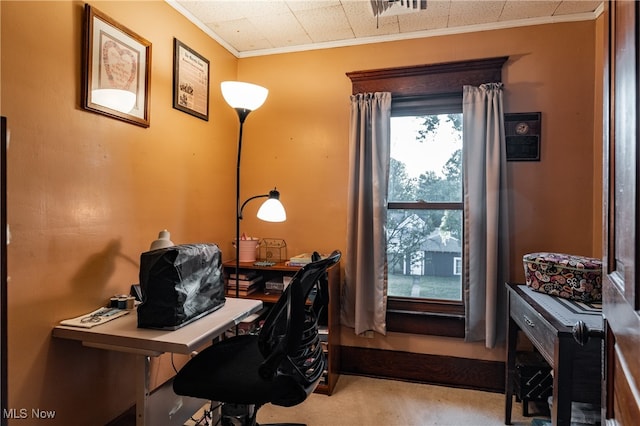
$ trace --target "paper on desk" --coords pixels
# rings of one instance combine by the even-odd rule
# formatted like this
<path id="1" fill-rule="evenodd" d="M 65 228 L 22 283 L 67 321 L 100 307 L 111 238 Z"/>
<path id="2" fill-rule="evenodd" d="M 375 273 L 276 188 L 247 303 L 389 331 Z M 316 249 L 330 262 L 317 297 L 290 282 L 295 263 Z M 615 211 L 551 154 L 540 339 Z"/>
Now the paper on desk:
<path id="1" fill-rule="evenodd" d="M 75 318 L 68 319 L 61 321 L 61 325 L 71 326 L 85 328 L 91 328 L 120 317 L 129 313 L 128 310 L 113 308 L 100 308 L 94 311 Z"/>

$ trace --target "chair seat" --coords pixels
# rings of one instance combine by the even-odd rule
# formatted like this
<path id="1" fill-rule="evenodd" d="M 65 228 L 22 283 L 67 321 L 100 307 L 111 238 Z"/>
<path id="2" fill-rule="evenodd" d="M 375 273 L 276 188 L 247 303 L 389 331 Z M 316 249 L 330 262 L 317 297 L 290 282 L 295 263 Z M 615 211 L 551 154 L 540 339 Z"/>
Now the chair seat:
<path id="1" fill-rule="evenodd" d="M 270 402 L 275 381 L 267 381 L 261 378 L 258 372 L 258 368 L 264 359 L 258 347 L 258 335 L 243 335 L 231 338 L 215 344 L 203 350 L 180 370 L 174 381 L 173 387 L 177 394 L 222 402 L 231 402 L 241 404 L 262 404 Z M 243 383 L 242 387 L 236 386 L 239 382 Z"/>

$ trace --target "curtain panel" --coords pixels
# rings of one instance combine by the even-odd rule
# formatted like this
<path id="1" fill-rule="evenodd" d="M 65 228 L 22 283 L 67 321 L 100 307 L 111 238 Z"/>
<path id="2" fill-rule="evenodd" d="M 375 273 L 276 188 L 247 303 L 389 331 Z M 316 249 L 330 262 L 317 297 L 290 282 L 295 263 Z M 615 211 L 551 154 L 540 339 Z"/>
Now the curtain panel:
<path id="1" fill-rule="evenodd" d="M 386 335 L 386 304 L 387 300 L 386 261 L 386 237 L 385 230 L 387 210 L 387 193 L 390 147 L 390 129 L 391 93 L 385 92 L 356 94 L 351 96 L 349 147 L 349 163 L 347 240 L 345 262 L 345 284 L 342 297 L 342 324 L 354 328 L 355 333 L 359 335 L 367 331 L 373 331 Z"/>
<path id="2" fill-rule="evenodd" d="M 465 341 L 485 341 L 486 348 L 493 348 L 498 341 L 504 338 L 506 312 L 504 283 L 508 276 L 508 225 L 506 163 L 506 148 L 505 144 L 502 83 L 489 83 L 478 86 L 463 86 L 463 152 L 465 219 L 464 255 L 467 274 L 463 283 L 465 304 Z"/>

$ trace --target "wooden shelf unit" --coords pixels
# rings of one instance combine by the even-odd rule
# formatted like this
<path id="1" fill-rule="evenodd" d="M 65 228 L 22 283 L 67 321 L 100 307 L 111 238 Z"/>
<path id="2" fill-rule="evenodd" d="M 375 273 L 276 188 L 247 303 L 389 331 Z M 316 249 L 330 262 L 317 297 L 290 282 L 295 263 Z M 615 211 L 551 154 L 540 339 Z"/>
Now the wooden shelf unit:
<path id="1" fill-rule="evenodd" d="M 327 324 L 320 324 L 327 327 L 328 334 L 327 339 L 327 371 L 326 375 L 314 392 L 328 395 L 332 394 L 339 376 L 340 366 L 340 266 L 338 262 L 327 270 L 329 299 L 327 318 Z M 285 275 L 293 276 L 300 268 L 299 266 L 288 266 L 283 262 L 270 266 L 257 266 L 250 262 L 240 262 L 239 266 L 241 271 L 258 271 L 263 276 L 262 285 L 269 279 L 279 278 Z M 265 294 L 263 286 L 259 290 L 247 296 L 239 296 L 245 298 L 260 300 L 266 305 L 274 304 L 279 298 L 281 294 L 275 293 Z M 229 282 L 229 275 L 235 271 L 235 260 L 223 262 L 225 285 Z"/>

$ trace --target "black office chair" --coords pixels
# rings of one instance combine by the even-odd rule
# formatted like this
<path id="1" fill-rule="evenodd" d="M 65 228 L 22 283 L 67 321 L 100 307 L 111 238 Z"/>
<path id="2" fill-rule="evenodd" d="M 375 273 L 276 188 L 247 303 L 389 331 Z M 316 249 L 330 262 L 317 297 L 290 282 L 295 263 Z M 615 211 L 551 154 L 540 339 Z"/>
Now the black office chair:
<path id="1" fill-rule="evenodd" d="M 177 374 L 174 380 L 173 389 L 177 394 L 215 401 L 223 403 L 221 424 L 225 425 L 225 406 L 230 408 L 226 411 L 232 420 L 226 420 L 227 424 L 236 424 L 242 413 L 249 413 L 243 424 L 256 425 L 257 410 L 266 403 L 287 407 L 299 404 L 316 388 L 326 367 L 326 362 L 318 334 L 318 311 L 326 302 L 326 270 L 340 260 L 341 252 L 335 251 L 325 259 L 313 262 L 301 268 L 295 275 L 277 302 L 270 310 L 258 335 L 240 335 L 215 343 L 192 358 Z M 309 305 L 306 301 L 314 288 L 316 288 L 314 303 Z"/>

